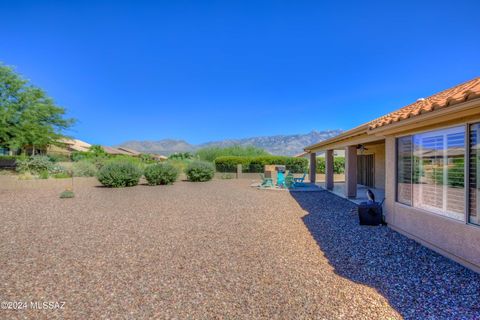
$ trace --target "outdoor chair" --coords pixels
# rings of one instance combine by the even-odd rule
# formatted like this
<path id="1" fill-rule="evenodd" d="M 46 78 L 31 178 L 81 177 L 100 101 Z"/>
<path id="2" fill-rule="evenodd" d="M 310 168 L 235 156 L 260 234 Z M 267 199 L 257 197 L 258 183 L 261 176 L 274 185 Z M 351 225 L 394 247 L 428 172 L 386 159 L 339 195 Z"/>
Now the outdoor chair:
<path id="1" fill-rule="evenodd" d="M 273 178 L 266 178 L 264 173 L 260 173 L 261 181 L 262 179 L 260 186 L 258 187 L 263 188 L 274 188 Z"/>
<path id="2" fill-rule="evenodd" d="M 307 174 L 305 172 L 302 177 L 298 178 L 293 178 L 294 182 L 294 185 L 295 187 L 304 186 L 304 181 L 306 177 Z"/>
<path id="3" fill-rule="evenodd" d="M 286 175 L 285 180 L 285 186 L 290 189 L 293 188 L 295 188 L 295 179 L 292 173 L 290 172 Z"/>

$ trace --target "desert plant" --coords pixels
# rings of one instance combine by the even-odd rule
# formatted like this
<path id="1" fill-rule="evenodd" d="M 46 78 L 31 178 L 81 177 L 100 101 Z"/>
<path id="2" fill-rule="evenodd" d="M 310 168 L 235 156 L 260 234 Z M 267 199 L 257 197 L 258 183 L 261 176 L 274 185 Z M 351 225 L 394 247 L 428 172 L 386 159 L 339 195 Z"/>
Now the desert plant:
<path id="1" fill-rule="evenodd" d="M 64 199 L 65 198 L 74 198 L 74 192 L 70 190 L 66 190 L 64 191 L 60 194 L 60 198 Z"/>
<path id="2" fill-rule="evenodd" d="M 193 182 L 201 182 L 208 181 L 212 179 L 215 173 L 215 169 L 212 163 L 203 161 L 195 161 L 190 163 L 185 170 L 185 173 L 188 179 Z"/>
<path id="3" fill-rule="evenodd" d="M 160 164 L 149 165 L 145 170 L 144 174 L 147 181 L 149 185 L 165 185 L 174 183 L 178 177 L 179 173 L 177 169 L 172 165 L 168 163 L 158 163 Z"/>
<path id="4" fill-rule="evenodd" d="M 58 154 L 54 153 L 52 154 L 47 154 L 47 156 L 50 160 L 50 161 L 55 163 L 58 162 L 67 162 L 71 161 L 71 157 L 69 155 L 63 154 Z"/>
<path id="5" fill-rule="evenodd" d="M 64 179 L 69 178 L 71 177 L 69 173 L 67 172 L 60 172 L 62 173 L 57 173 L 52 176 L 56 179 Z"/>
<path id="6" fill-rule="evenodd" d="M 44 171 L 50 172 L 54 169 L 54 165 L 47 156 L 36 155 L 30 157 L 22 158 L 18 158 L 16 162 L 16 170 L 22 173 L 27 172 L 34 174 L 38 174 Z"/>
<path id="7" fill-rule="evenodd" d="M 49 172 L 47 170 L 43 170 L 38 173 L 38 178 L 41 179 L 48 179 L 49 177 Z"/>
<path id="8" fill-rule="evenodd" d="M 178 153 L 174 153 L 169 156 L 168 159 L 174 159 L 183 160 L 192 159 L 195 157 L 189 152 L 180 152 Z"/>
<path id="9" fill-rule="evenodd" d="M 96 165 L 92 162 L 87 160 L 80 160 L 82 161 L 75 162 L 72 167 L 74 177 L 92 177 L 96 175 L 98 170 Z"/>
<path id="10" fill-rule="evenodd" d="M 124 187 L 133 186 L 137 185 L 142 175 L 141 169 L 136 165 L 134 163 L 121 160 L 114 160 L 109 162 L 108 162 L 98 171 L 97 176 L 100 183 L 105 186 L 110 187 Z"/>

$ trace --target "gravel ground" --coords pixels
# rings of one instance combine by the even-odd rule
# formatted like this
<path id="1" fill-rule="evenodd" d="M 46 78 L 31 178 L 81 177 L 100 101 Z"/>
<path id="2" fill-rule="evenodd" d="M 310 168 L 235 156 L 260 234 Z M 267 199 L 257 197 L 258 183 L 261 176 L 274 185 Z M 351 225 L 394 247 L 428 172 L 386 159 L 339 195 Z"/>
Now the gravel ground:
<path id="1" fill-rule="evenodd" d="M 59 199 L 58 194 L 69 184 L 65 181 L 17 181 L 0 175 L 0 301 L 60 301 L 66 303 L 61 310 L 0 310 L 0 318 L 125 319 L 176 318 L 180 319 L 235 318 L 291 319 L 304 318 L 333 319 L 390 319 L 413 318 L 424 319 L 457 318 L 472 319 L 479 315 L 479 276 L 384 227 L 358 227 L 351 211 L 351 203 L 325 192 L 299 193 L 290 194 L 249 188 L 250 180 L 218 180 L 206 183 L 179 182 L 172 186 L 140 186 L 122 189 L 110 189 L 99 187 L 94 179 L 76 179 L 75 199 Z"/>

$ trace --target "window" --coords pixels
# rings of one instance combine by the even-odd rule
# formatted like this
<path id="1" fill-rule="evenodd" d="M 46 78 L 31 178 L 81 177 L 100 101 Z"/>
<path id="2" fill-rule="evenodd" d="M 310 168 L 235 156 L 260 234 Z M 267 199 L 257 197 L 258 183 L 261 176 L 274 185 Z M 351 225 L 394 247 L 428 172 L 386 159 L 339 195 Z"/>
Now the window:
<path id="1" fill-rule="evenodd" d="M 427 210 L 445 216 L 459 220 L 464 220 L 465 210 L 465 127 L 458 127 L 424 133 L 397 139 L 397 201 L 409 205 Z"/>
<path id="2" fill-rule="evenodd" d="M 408 136 L 397 139 L 397 159 L 398 163 L 397 168 L 397 201 L 404 204 L 412 206 L 412 181 L 413 169 L 412 165 L 413 159 L 412 160 L 413 147 L 412 136 Z"/>
<path id="3" fill-rule="evenodd" d="M 470 125 L 469 142 L 469 183 L 468 181 L 469 189 L 469 202 L 468 219 L 470 223 L 480 225 L 480 217 L 479 219 L 480 211 L 480 123 Z"/>

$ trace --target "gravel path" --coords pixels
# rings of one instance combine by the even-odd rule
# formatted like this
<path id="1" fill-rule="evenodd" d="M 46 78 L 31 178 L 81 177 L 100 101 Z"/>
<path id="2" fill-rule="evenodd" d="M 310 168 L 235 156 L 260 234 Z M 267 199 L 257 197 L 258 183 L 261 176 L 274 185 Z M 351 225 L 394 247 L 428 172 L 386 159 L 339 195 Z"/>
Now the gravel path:
<path id="1" fill-rule="evenodd" d="M 66 181 L 26 181 L 16 182 L 0 176 L 0 301 L 65 301 L 64 310 L 0 310 L 0 318 L 125 319 L 176 318 L 180 319 L 235 318 L 291 319 L 306 318 L 331 319 L 357 319 L 446 318 L 450 315 L 471 319 L 479 315 L 479 276 L 441 257 L 384 227 L 372 228 L 357 226 L 349 202 L 324 192 L 294 194 L 256 190 L 248 187 L 249 180 L 222 180 L 196 184 L 181 181 L 172 186 L 140 186 L 123 189 L 109 189 L 98 187 L 94 179 L 76 179 L 76 199 L 58 199 Z"/>

